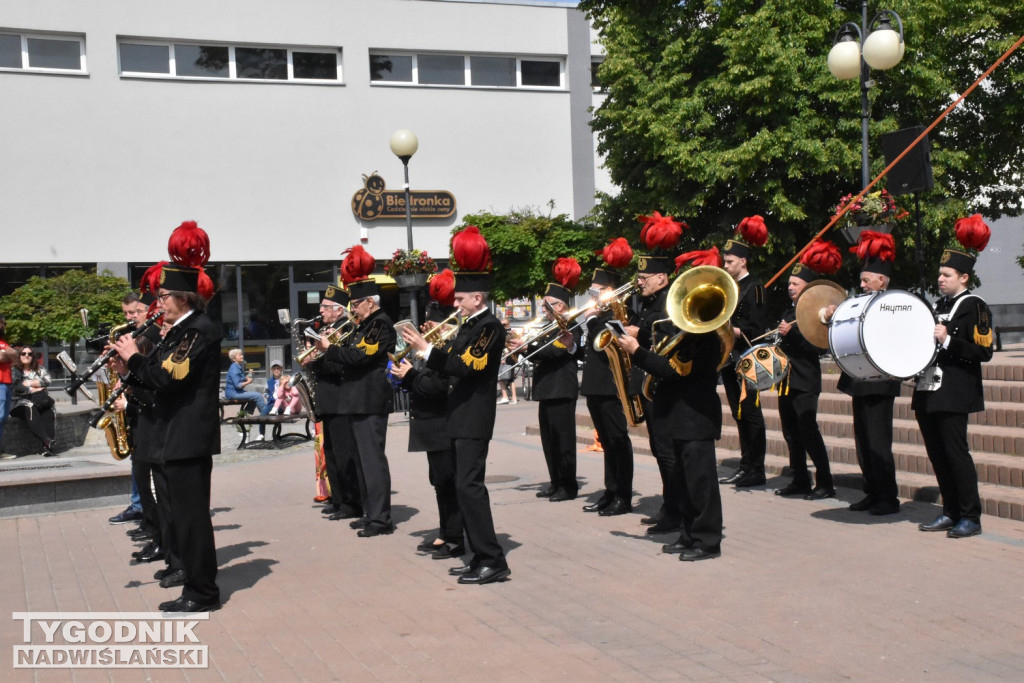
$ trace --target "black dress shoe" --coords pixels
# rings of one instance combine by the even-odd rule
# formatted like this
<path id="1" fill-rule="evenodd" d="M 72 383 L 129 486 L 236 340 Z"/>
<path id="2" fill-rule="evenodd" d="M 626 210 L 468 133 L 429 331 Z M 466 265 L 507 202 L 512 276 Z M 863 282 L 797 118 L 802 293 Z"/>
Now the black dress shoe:
<path id="1" fill-rule="evenodd" d="M 617 498 L 609 505 L 598 512 L 599 516 L 616 516 L 628 513 L 632 511 L 632 507 L 628 502 L 621 498 Z"/>
<path id="2" fill-rule="evenodd" d="M 876 499 L 870 495 L 866 495 L 866 496 L 850 505 L 848 509 L 852 511 L 867 511 L 876 503 Z"/>
<path id="3" fill-rule="evenodd" d="M 370 523 L 368 519 L 363 517 L 359 518 L 349 523 L 350 529 L 363 529 L 369 526 Z"/>
<path id="4" fill-rule="evenodd" d="M 761 486 L 766 485 L 766 477 L 763 470 L 752 470 L 733 483 L 736 488 L 741 488 Z"/>
<path id="5" fill-rule="evenodd" d="M 899 501 L 879 501 L 872 505 L 868 510 L 868 514 L 875 516 L 884 516 L 898 513 L 901 507 Z"/>
<path id="6" fill-rule="evenodd" d="M 160 580 L 159 585 L 163 588 L 168 588 L 185 585 L 185 574 L 184 570 L 180 569 L 165 574 Z"/>
<path id="7" fill-rule="evenodd" d="M 680 530 L 680 522 L 677 520 L 666 519 L 661 520 L 657 524 L 650 526 L 646 529 L 646 534 L 650 535 L 674 532 Z"/>
<path id="8" fill-rule="evenodd" d="M 745 467 L 741 467 L 735 471 L 732 475 L 719 479 L 719 484 L 734 484 L 738 481 L 749 472 Z"/>
<path id="9" fill-rule="evenodd" d="M 560 489 L 553 494 L 547 499 L 551 502 L 559 502 L 571 500 L 575 500 L 577 493 L 570 493 L 564 489 Z"/>
<path id="10" fill-rule="evenodd" d="M 159 570 L 154 573 L 154 579 L 159 581 L 169 574 L 170 574 L 178 570 L 172 570 L 169 565 Z"/>
<path id="11" fill-rule="evenodd" d="M 446 543 L 439 547 L 436 551 L 431 554 L 431 559 L 438 560 L 450 559 L 460 557 L 465 554 L 465 546 L 448 543 Z"/>
<path id="12" fill-rule="evenodd" d="M 165 559 L 165 555 L 162 549 L 155 547 L 148 549 L 144 549 L 135 553 L 131 554 L 138 563 L 146 563 Z"/>
<path id="13" fill-rule="evenodd" d="M 420 552 L 426 552 L 431 553 L 441 548 L 446 544 L 443 542 L 436 542 L 433 540 L 426 539 L 416 546 L 416 550 Z"/>
<path id="14" fill-rule="evenodd" d="M 180 597 L 178 599 L 161 603 L 160 602 L 159 609 L 166 612 L 204 612 L 216 610 L 220 607 L 220 602 L 206 603 L 200 603 Z"/>
<path id="15" fill-rule="evenodd" d="M 477 569 L 472 564 L 462 565 L 464 566 L 451 567 L 448 571 L 449 575 L 456 576 L 462 576 L 470 573 L 475 571 Z"/>
<path id="16" fill-rule="evenodd" d="M 694 547 L 681 552 L 679 560 L 684 561 L 697 561 L 718 558 L 721 554 L 720 547 L 706 549 L 699 547 Z"/>
<path id="17" fill-rule="evenodd" d="M 463 584 L 470 584 L 481 585 L 504 580 L 510 576 L 511 572 L 508 567 L 500 568 L 481 566 L 474 571 L 459 576 L 458 583 Z"/>
<path id="18" fill-rule="evenodd" d="M 599 512 L 604 509 L 613 502 L 614 498 L 612 494 L 606 492 L 594 503 L 582 506 L 583 511 L 588 512 Z"/>
<path id="19" fill-rule="evenodd" d="M 952 538 L 964 538 L 980 534 L 982 531 L 980 523 L 965 518 L 961 518 L 952 528 L 947 531 L 947 537 Z"/>
<path id="20" fill-rule="evenodd" d="M 140 531 L 134 534 L 129 534 L 130 540 L 134 542 L 147 542 L 155 540 L 153 536 L 149 531 Z"/>
<path id="21" fill-rule="evenodd" d="M 693 547 L 692 541 L 677 540 L 676 542 L 669 544 L 663 545 L 662 549 L 662 553 L 669 554 L 679 554 Z"/>
<path id="22" fill-rule="evenodd" d="M 555 488 L 547 487 L 549 488 L 542 489 L 535 494 L 537 498 L 548 498 L 552 496 L 555 492 Z"/>
<path id="23" fill-rule="evenodd" d="M 664 517 L 663 513 L 659 512 L 660 513 L 646 517 L 641 518 L 640 523 L 643 525 L 654 525 L 660 522 Z"/>
<path id="24" fill-rule="evenodd" d="M 332 520 L 330 521 L 335 522 L 341 519 L 357 519 L 363 516 L 349 510 L 339 510 L 331 515 L 326 519 Z"/>
<path id="25" fill-rule="evenodd" d="M 918 526 L 919 530 L 927 532 L 932 532 L 947 531 L 951 529 L 955 526 L 954 520 L 944 514 L 940 514 L 936 519 L 929 523 L 923 523 Z"/>
<path id="26" fill-rule="evenodd" d="M 131 553 L 131 557 L 134 559 L 138 559 L 140 557 L 157 549 L 157 546 L 153 543 L 148 543 L 140 549 Z"/>
<path id="27" fill-rule="evenodd" d="M 819 500 L 836 497 L 836 492 L 834 488 L 828 487 L 816 487 L 811 492 L 804 496 L 804 500 Z"/>
<path id="28" fill-rule="evenodd" d="M 795 481 L 784 487 L 774 491 L 775 495 L 787 497 L 794 496 L 803 496 L 811 493 L 811 486 L 807 483 L 799 483 Z"/>
<path id="29" fill-rule="evenodd" d="M 369 524 L 364 528 L 359 530 L 357 534 L 359 537 L 364 538 L 373 537 L 381 535 L 387 535 L 393 533 L 395 527 L 391 525 L 384 526 L 376 524 Z"/>
<path id="30" fill-rule="evenodd" d="M 332 515 L 337 513 L 340 509 L 338 505 L 334 504 L 328 504 L 323 507 L 320 514 L 327 515 Z"/>

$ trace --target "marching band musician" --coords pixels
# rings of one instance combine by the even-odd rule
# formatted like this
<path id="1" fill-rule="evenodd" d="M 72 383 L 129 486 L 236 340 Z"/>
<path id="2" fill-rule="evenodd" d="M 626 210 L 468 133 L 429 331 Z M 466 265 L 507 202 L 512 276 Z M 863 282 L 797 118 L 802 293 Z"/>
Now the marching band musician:
<path id="1" fill-rule="evenodd" d="M 458 267 L 455 280 L 455 302 L 466 318 L 450 349 L 446 351 L 433 347 L 416 331 L 408 327 L 402 329 L 403 338 L 426 358 L 427 367 L 452 377 L 453 385 L 448 401 L 447 426 L 454 443 L 458 502 L 463 513 L 467 538 L 473 550 L 473 557 L 467 565 L 448 570 L 462 584 L 485 584 L 506 579 L 511 573 L 495 532 L 485 480 L 486 461 L 496 413 L 494 394 L 501 359 L 505 346 L 505 333 L 501 324 L 488 308 L 488 294 L 492 269 L 489 249 L 477 226 L 468 226 L 452 238 L 453 261 Z"/>
<path id="2" fill-rule="evenodd" d="M 932 522 L 919 525 L 919 530 L 931 532 L 945 531 L 950 538 L 970 537 L 981 533 L 981 505 L 975 466 L 968 447 L 967 434 L 968 414 L 984 410 L 981 363 L 992 359 L 992 319 L 987 303 L 967 288 L 977 258 L 968 250 L 984 250 L 991 232 L 979 213 L 956 221 L 955 233 L 964 250 L 946 249 L 941 256 L 937 282 L 942 298 L 934 305 L 939 321 L 935 328 L 935 340 L 939 347 L 936 363 L 919 379 L 913 395 L 912 404 L 938 484 L 942 498 L 942 513 Z"/>
<path id="3" fill-rule="evenodd" d="M 449 382 L 448 376 L 427 368 L 421 360 L 412 365 L 406 357 L 396 368 L 393 364 L 391 374 L 401 380 L 401 387 L 409 392 L 409 452 L 425 451 L 427 455 L 429 481 L 434 488 L 439 517 L 439 533 L 437 539 L 426 539 L 417 547 L 418 551 L 431 553 L 432 559 L 442 560 L 462 556 L 465 552 L 463 517 L 459 505 L 456 487 L 456 456 L 446 423 Z M 424 328 L 428 330 L 445 321 L 454 313 L 454 273 L 448 268 L 430 278 L 428 292 L 433 300 L 427 307 Z"/>
<path id="4" fill-rule="evenodd" d="M 203 269 L 210 255 L 208 235 L 191 220 L 176 228 L 167 244 L 173 263 L 162 264 L 159 271 L 157 301 L 165 322 L 171 326 L 151 356 L 143 355 L 131 335 L 122 335 L 114 344 L 120 359 L 112 362 L 123 377 L 129 373 L 153 394 L 152 457 L 166 481 L 170 523 L 174 543 L 180 553 L 185 575 L 181 597 L 159 604 L 159 610 L 173 612 L 203 612 L 220 607 L 220 593 L 216 582 L 217 560 L 210 508 L 212 456 L 220 451 L 219 396 L 220 329 L 204 312 L 206 302 L 214 293 L 214 285 Z"/>
<path id="5" fill-rule="evenodd" d="M 342 391 L 345 366 L 323 354 L 317 358 L 307 357 L 304 364 L 313 375 L 316 382 L 316 400 L 322 419 L 323 450 L 325 457 L 325 466 L 331 493 L 330 501 L 321 512 L 333 520 L 361 518 L 363 511 L 363 500 L 360 492 L 358 468 L 355 454 L 348 444 L 346 420 L 343 414 L 345 407 L 345 397 Z M 347 307 L 350 302 L 350 296 L 347 290 L 332 285 L 327 287 L 319 307 L 325 327 L 320 333 L 326 337 L 330 330 L 340 326 L 348 316 Z"/>
<path id="6" fill-rule="evenodd" d="M 348 250 L 342 264 L 342 277 L 348 284 L 351 308 L 359 322 L 348 343 L 342 346 L 333 344 L 324 335 L 316 343 L 325 361 L 339 366 L 345 379 L 341 384 L 336 408 L 340 418 L 331 421 L 330 434 L 333 450 L 340 442 L 343 450 L 355 455 L 364 516 L 349 524 L 363 538 L 393 533 L 394 527 L 391 516 L 391 475 L 385 451 L 388 413 L 390 413 L 393 393 L 385 375 L 389 352 L 394 350 L 396 338 L 392 320 L 380 307 L 379 287 L 369 276 L 374 267 L 374 259 L 359 244 Z"/>
<path id="7" fill-rule="evenodd" d="M 654 323 L 665 320 L 669 275 L 675 271 L 674 252 L 685 225 L 657 212 L 637 219 L 645 222 L 640 235 L 650 253 L 639 257 L 637 278 L 642 299 L 638 325 L 626 327 L 627 334 L 636 339 L 642 348 L 649 350 L 653 347 Z M 648 525 L 647 534 L 667 533 L 678 529 L 682 518 L 682 513 L 677 495 L 678 487 L 673 483 L 675 456 L 671 435 L 658 432 L 662 423 L 647 421 L 647 427 L 651 451 L 656 459 L 662 482 L 663 504 L 656 514 L 641 519 L 641 524 Z M 630 381 L 630 394 L 642 395 L 643 374 L 636 371 Z M 644 415 L 650 414 L 651 402 L 643 398 Z M 664 321 L 660 325 L 669 326 Z"/>
<path id="8" fill-rule="evenodd" d="M 851 396 L 856 453 L 863 476 L 864 497 L 848 506 L 851 511 L 866 511 L 873 516 L 895 514 L 900 510 L 895 465 L 892 449 L 894 402 L 900 392 L 901 384 L 899 380 L 858 380 L 842 371 L 838 383 L 838 390 Z M 888 288 L 895 256 L 895 243 L 892 235 L 866 230 L 861 233 L 858 245 L 851 250 L 861 259 L 860 286 L 864 293 L 884 291 Z M 835 307 L 829 306 L 825 315 L 826 320 L 831 320 Z"/>
<path id="9" fill-rule="evenodd" d="M 732 475 L 718 480 L 724 484 L 731 484 L 739 488 L 765 485 L 766 481 L 764 466 L 766 454 L 766 426 L 756 393 L 751 391 L 741 403 L 742 391 L 736 365 L 741 355 L 751 347 L 749 340 L 760 336 L 767 327 L 767 316 L 765 308 L 765 292 L 761 282 L 749 273 L 748 267 L 754 248 L 763 246 L 767 241 L 767 229 L 761 216 L 756 215 L 742 219 L 737 229 L 743 239 L 729 239 L 723 249 L 723 268 L 737 283 L 739 290 L 739 300 L 731 321 L 735 342 L 729 361 L 722 369 L 720 374 L 732 415 L 737 425 L 741 454 L 740 466 Z"/>
<path id="10" fill-rule="evenodd" d="M 572 328 L 551 333 L 559 335 L 554 339 L 550 336 L 536 340 L 527 346 L 525 352 L 534 364 L 532 397 L 539 402 L 538 415 L 542 447 L 549 475 L 550 486 L 536 494 L 554 503 L 575 499 L 579 490 L 576 475 L 576 406 L 579 390 L 577 359 L 580 343 L 579 327 L 571 322 Z M 552 273 L 556 282 L 547 284 L 544 300 L 558 316 L 567 315 L 581 272 L 580 264 L 573 258 L 557 258 L 552 267 Z"/>
<path id="11" fill-rule="evenodd" d="M 673 500 L 677 506 L 680 535 L 676 542 L 662 546 L 665 554 L 679 554 L 681 561 L 698 561 L 720 557 L 723 526 L 721 495 L 718 484 L 715 442 L 721 436 L 722 408 L 717 392 L 718 374 L 717 368 L 723 352 L 722 343 L 715 331 L 701 334 L 687 334 L 667 356 L 645 349 L 636 338 L 626 337 L 619 341 L 626 352 L 632 354 L 636 364 L 655 378 L 651 408 L 647 418 L 648 429 L 659 436 L 672 458 L 666 485 L 677 490 L 665 492 L 666 501 Z M 658 336 L 678 334 L 679 329 L 666 323 L 659 326 Z M 706 252 L 692 252 L 681 257 L 701 257 Z"/>
<path id="12" fill-rule="evenodd" d="M 592 342 L 615 315 L 611 306 L 602 311 L 596 306 L 586 312 L 587 341 L 584 345 L 584 364 L 579 392 L 586 397 L 586 404 L 603 450 L 604 470 L 604 490 L 594 503 L 583 506 L 585 512 L 597 512 L 602 516 L 617 516 L 631 511 L 634 467 L 632 442 L 629 436 L 627 421 L 609 365 L 610 361 L 606 352 L 596 349 Z M 595 302 L 617 288 L 621 282 L 619 270 L 629 265 L 634 253 L 625 238 L 618 237 L 601 251 L 605 266 L 595 268 L 591 286 L 596 292 Z M 630 319 L 619 322 L 635 322 L 635 314 L 622 305 Z"/>
<path id="13" fill-rule="evenodd" d="M 792 303 L 779 325 L 780 342 L 778 347 L 788 356 L 790 371 L 787 391 L 780 392 L 778 407 L 783 434 L 789 451 L 789 463 L 795 477 L 788 485 L 774 491 L 777 496 L 801 496 L 808 500 L 817 500 L 836 496 L 826 447 L 817 422 L 817 410 L 821 387 L 820 349 L 807 340 L 795 323 L 795 303 L 809 282 L 822 278 L 819 273 L 835 272 L 841 262 L 841 256 L 834 244 L 818 240 L 806 250 L 801 260 L 792 268 L 787 291 Z M 814 464 L 816 481 L 812 488 L 807 462 L 808 454 Z"/>

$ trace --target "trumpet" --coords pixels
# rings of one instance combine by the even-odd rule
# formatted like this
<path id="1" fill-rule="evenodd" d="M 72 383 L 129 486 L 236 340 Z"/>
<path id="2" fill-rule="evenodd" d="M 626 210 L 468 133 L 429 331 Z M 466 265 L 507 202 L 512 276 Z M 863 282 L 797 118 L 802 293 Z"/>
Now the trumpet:
<path id="1" fill-rule="evenodd" d="M 342 344 L 355 332 L 357 325 L 350 319 L 346 319 L 340 326 L 331 328 L 323 335 L 318 334 L 310 328 L 306 328 L 304 332 L 305 336 L 311 339 L 318 341 L 324 338 L 332 345 L 338 346 Z M 296 361 L 301 364 L 308 358 L 315 360 L 319 359 L 324 353 L 316 346 L 312 346 L 296 356 Z"/>
<path id="2" fill-rule="evenodd" d="M 461 323 L 457 310 L 445 319 L 423 334 L 423 338 L 430 344 L 436 346 L 444 345 L 458 333 L 461 328 Z M 401 320 L 393 326 L 398 335 L 398 340 L 403 346 L 394 353 L 389 353 L 388 357 L 393 364 L 398 365 L 414 348 L 406 344 L 401 336 L 401 329 L 405 327 L 415 327 L 411 320 Z"/>
<path id="3" fill-rule="evenodd" d="M 579 324 L 573 325 L 576 319 L 592 306 L 591 304 L 574 309 L 563 315 L 556 312 L 546 300 L 541 303 L 552 319 L 549 323 L 531 333 L 527 334 L 518 340 L 519 344 L 515 349 L 507 348 L 503 353 L 501 360 L 503 362 L 511 355 L 523 346 L 528 346 L 555 332 L 565 332 L 575 328 Z M 532 353 L 522 358 L 520 362 L 525 361 L 541 349 L 537 349 Z M 554 339 L 547 343 L 553 343 Z"/>

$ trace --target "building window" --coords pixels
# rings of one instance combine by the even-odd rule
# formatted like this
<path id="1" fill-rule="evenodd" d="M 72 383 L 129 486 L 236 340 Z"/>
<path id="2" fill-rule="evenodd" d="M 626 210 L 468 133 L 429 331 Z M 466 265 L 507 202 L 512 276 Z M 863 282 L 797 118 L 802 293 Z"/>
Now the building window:
<path id="1" fill-rule="evenodd" d="M 86 73 L 85 36 L 67 35 L 49 35 L 9 32 L 0 32 L 0 69 L 7 69 L 36 72 Z"/>
<path id="2" fill-rule="evenodd" d="M 591 86 L 594 92 L 605 92 L 606 88 L 602 84 L 599 75 L 599 70 L 604 60 L 603 58 L 596 58 L 592 57 L 591 64 Z"/>
<path id="3" fill-rule="evenodd" d="M 120 71 L 122 76 L 152 76 L 188 79 L 220 79 L 250 81 L 303 82 L 342 82 L 341 48 L 298 48 L 224 45 L 189 43 L 172 43 L 127 39 L 121 39 L 119 43 Z"/>
<path id="4" fill-rule="evenodd" d="M 386 83 L 418 85 L 435 85 L 512 88 L 547 88 L 562 89 L 564 80 L 564 59 L 532 59 L 503 56 L 434 54 L 430 53 L 400 54 L 379 52 L 370 55 L 371 83 Z"/>

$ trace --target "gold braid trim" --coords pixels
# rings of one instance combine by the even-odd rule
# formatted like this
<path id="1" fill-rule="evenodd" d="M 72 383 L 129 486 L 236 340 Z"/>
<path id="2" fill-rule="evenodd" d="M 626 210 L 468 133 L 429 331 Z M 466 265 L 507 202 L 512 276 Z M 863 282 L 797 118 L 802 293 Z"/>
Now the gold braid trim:
<path id="1" fill-rule="evenodd" d="M 486 367 L 488 359 L 487 355 L 478 358 L 472 355 L 471 351 L 472 347 L 469 347 L 459 356 L 466 366 L 478 371 L 482 370 Z"/>
<path id="2" fill-rule="evenodd" d="M 978 326 L 975 326 L 974 331 L 974 342 L 979 345 L 985 347 L 991 347 L 993 340 L 992 328 L 988 328 L 988 332 L 985 334 L 981 334 Z"/>
<path id="3" fill-rule="evenodd" d="M 187 356 L 182 362 L 173 362 L 173 354 L 163 361 L 161 367 L 170 374 L 173 379 L 178 380 L 184 379 L 188 375 L 190 368 L 190 361 Z"/>
<path id="4" fill-rule="evenodd" d="M 371 344 L 366 343 L 364 339 L 357 343 L 355 347 L 362 349 L 367 356 L 372 356 L 376 354 L 379 346 L 379 342 Z"/>

